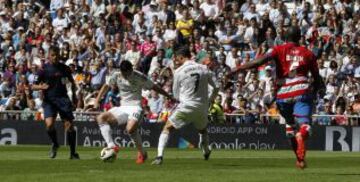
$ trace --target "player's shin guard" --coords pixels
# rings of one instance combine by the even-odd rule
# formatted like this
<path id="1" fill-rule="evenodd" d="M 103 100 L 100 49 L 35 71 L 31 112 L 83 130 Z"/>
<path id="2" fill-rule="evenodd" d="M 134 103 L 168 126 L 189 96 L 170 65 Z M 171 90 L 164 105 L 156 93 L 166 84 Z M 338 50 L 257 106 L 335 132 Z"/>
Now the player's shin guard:
<path id="1" fill-rule="evenodd" d="M 73 155 L 76 153 L 76 130 L 73 129 L 69 129 L 67 132 L 67 137 L 70 148 L 70 154 Z"/>
<path id="2" fill-rule="evenodd" d="M 159 157 L 163 157 L 163 153 L 169 139 L 169 133 L 163 132 L 160 135 L 158 145 L 158 152 L 157 156 Z"/>
<path id="3" fill-rule="evenodd" d="M 104 139 L 107 144 L 107 147 L 110 148 L 115 147 L 115 144 L 112 137 L 112 133 L 110 125 L 106 123 L 102 124 L 99 124 L 99 127 L 102 135 Z"/>
<path id="4" fill-rule="evenodd" d="M 47 133 L 54 147 L 58 147 L 59 146 L 57 138 L 57 133 L 54 127 L 49 128 L 47 129 Z"/>

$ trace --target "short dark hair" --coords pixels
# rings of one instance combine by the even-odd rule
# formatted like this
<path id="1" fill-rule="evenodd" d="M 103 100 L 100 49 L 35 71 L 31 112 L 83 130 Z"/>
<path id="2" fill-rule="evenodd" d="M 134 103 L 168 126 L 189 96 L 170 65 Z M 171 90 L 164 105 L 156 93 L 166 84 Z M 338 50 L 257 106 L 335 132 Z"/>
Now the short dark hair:
<path id="1" fill-rule="evenodd" d="M 50 46 L 49 51 L 50 53 L 50 51 L 54 52 L 58 54 L 60 51 L 58 47 L 56 46 Z"/>
<path id="2" fill-rule="evenodd" d="M 300 41 L 301 37 L 301 31 L 299 27 L 297 26 L 290 26 L 287 30 L 287 32 L 285 36 L 286 36 L 286 40 L 292 42 L 298 43 Z"/>
<path id="3" fill-rule="evenodd" d="M 123 60 L 120 64 L 120 71 L 123 72 L 131 71 L 133 70 L 133 66 L 132 63 L 127 60 Z"/>
<path id="4" fill-rule="evenodd" d="M 189 46 L 184 45 L 180 47 L 178 47 L 175 51 L 175 55 L 178 56 L 183 56 L 189 58 L 191 57 L 191 52 L 190 54 Z"/>

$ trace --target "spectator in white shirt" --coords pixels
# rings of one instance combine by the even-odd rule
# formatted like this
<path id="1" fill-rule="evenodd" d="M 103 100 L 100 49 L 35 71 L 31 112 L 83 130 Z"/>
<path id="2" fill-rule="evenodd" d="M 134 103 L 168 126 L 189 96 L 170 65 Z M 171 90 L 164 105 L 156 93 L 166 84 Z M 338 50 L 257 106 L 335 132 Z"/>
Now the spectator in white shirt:
<path id="1" fill-rule="evenodd" d="M 231 50 L 231 51 L 228 55 L 227 53 L 226 61 L 226 65 L 230 67 L 232 69 L 236 68 L 236 63 L 239 58 L 238 51 L 239 50 L 235 47 L 234 46 Z"/>
<path id="2" fill-rule="evenodd" d="M 297 18 L 301 24 L 301 25 L 305 26 L 307 25 L 311 25 L 311 20 L 313 19 L 314 15 L 315 15 L 311 9 L 311 6 L 309 2 L 306 2 L 303 7 L 304 8 L 299 8 L 297 14 Z"/>
<path id="3" fill-rule="evenodd" d="M 254 18 L 250 20 L 250 26 L 246 28 L 248 29 L 245 30 L 244 38 L 245 42 L 250 42 L 252 39 L 255 32 L 255 29 L 257 29 L 257 22 L 255 18 Z"/>
<path id="4" fill-rule="evenodd" d="M 51 0 L 50 3 L 50 10 L 52 11 L 56 11 L 61 8 L 63 8 L 65 3 L 64 4 L 64 0 Z"/>
<path id="5" fill-rule="evenodd" d="M 338 72 L 338 65 L 336 61 L 331 61 L 328 69 L 327 70 L 327 75 L 326 77 L 328 78 L 332 75 L 336 75 Z"/>
<path id="6" fill-rule="evenodd" d="M 327 69 L 328 68 L 324 67 L 324 60 L 320 58 L 317 62 L 318 62 L 318 67 L 320 76 L 325 80 L 327 75 Z"/>
<path id="7" fill-rule="evenodd" d="M 135 41 L 132 41 L 131 44 L 131 50 L 128 50 L 125 54 L 125 60 L 127 60 L 131 62 L 133 66 L 134 70 L 138 68 L 139 67 L 139 63 L 141 55 L 139 50 L 137 49 L 137 45 Z"/>
<path id="8" fill-rule="evenodd" d="M 253 4 L 252 0 L 246 0 L 246 2 L 241 5 L 240 12 L 243 14 L 249 10 L 251 4 Z"/>
<path id="9" fill-rule="evenodd" d="M 82 29 L 78 27 L 75 34 L 71 35 L 70 38 L 70 42 L 73 47 L 79 46 L 81 42 L 82 42 L 85 37 L 84 33 L 83 35 L 83 31 Z"/>
<path id="10" fill-rule="evenodd" d="M 190 13 L 192 18 L 197 21 L 198 20 L 200 16 L 203 11 L 200 7 L 200 2 L 197 0 L 195 0 L 193 3 L 193 7 L 191 9 Z"/>
<path id="11" fill-rule="evenodd" d="M 273 20 L 279 12 L 278 7 L 276 1 L 272 1 L 270 2 L 270 6 L 269 17 L 272 22 Z"/>
<path id="12" fill-rule="evenodd" d="M 213 3 L 212 4 L 212 0 L 207 0 L 200 5 L 200 9 L 202 9 L 204 11 L 205 17 L 209 19 L 209 20 L 213 20 L 213 19 L 217 18 L 219 11 L 218 7 Z"/>
<path id="13" fill-rule="evenodd" d="M 233 41 L 236 39 L 237 35 L 233 34 L 233 29 L 229 28 L 228 28 L 226 32 L 226 35 L 225 35 L 221 37 L 220 36 L 219 42 L 223 47 L 226 52 L 230 51 L 232 47 Z"/>
<path id="14" fill-rule="evenodd" d="M 69 21 L 65 16 L 64 18 L 63 9 L 58 9 L 57 12 L 57 16 L 52 22 L 52 26 L 59 32 L 63 31 L 64 28 L 68 27 Z"/>
<path id="15" fill-rule="evenodd" d="M 139 23 L 139 21 L 141 21 L 145 19 L 144 14 L 144 12 L 142 11 L 138 11 L 134 16 L 132 23 L 132 26 L 135 27 L 135 25 Z"/>
<path id="16" fill-rule="evenodd" d="M 266 2 L 266 0 L 259 0 L 259 1 L 256 5 L 256 10 L 261 17 L 265 12 L 270 11 L 270 7 L 269 3 Z"/>
<path id="17" fill-rule="evenodd" d="M 250 7 L 249 11 L 247 12 L 245 12 L 244 17 L 244 19 L 250 20 L 254 18 L 256 18 L 257 23 L 258 22 L 260 21 L 260 17 L 259 13 L 257 13 L 255 4 L 251 4 Z"/>
<path id="18" fill-rule="evenodd" d="M 90 11 L 90 14 L 95 17 L 96 17 L 96 18 L 100 16 L 100 14 L 105 14 L 106 9 L 105 5 L 102 0 L 94 0 L 94 3 L 92 3 Z"/>
<path id="19" fill-rule="evenodd" d="M 163 37 L 165 42 L 168 42 L 170 40 L 175 40 L 176 36 L 177 36 L 177 32 L 174 22 L 169 22 L 168 27 L 165 31 Z"/>
<path id="20" fill-rule="evenodd" d="M 150 8 L 149 11 L 143 13 L 145 13 L 145 23 L 147 27 L 151 26 L 153 19 L 154 16 L 157 16 L 158 18 L 159 11 L 156 9 L 158 8 L 157 4 L 156 4 L 152 2 L 152 4 L 150 4 Z"/>
<path id="21" fill-rule="evenodd" d="M 161 10 L 159 11 L 157 15 L 158 15 L 158 19 L 162 21 L 163 22 L 168 22 L 167 17 L 168 7 L 166 3 L 161 3 L 161 7 L 160 5 Z"/>
<path id="22" fill-rule="evenodd" d="M 360 10 L 360 0 L 356 0 L 356 2 L 354 4 L 354 12 L 356 12 Z"/>

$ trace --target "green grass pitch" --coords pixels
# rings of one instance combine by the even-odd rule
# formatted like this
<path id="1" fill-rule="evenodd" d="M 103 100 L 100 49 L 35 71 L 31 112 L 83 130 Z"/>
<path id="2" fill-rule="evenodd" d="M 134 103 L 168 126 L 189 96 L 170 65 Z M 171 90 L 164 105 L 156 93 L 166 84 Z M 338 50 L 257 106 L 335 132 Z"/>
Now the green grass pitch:
<path id="1" fill-rule="evenodd" d="M 135 165 L 135 158 L 136 153 L 134 149 L 124 149 L 120 150 L 118 158 L 114 163 L 104 163 L 99 159 L 99 155 L 101 148 L 86 148 L 80 147 L 78 150 L 81 157 L 80 161 L 70 161 L 68 158 L 68 149 L 65 147 L 60 148 L 57 159 L 48 159 L 48 146 L 0 146 L 0 182 L 7 182 L 17 181 L 22 182 L 55 182 L 59 181 L 74 182 L 98 182 L 102 181 L 111 182 L 142 182 L 149 181 L 160 182 L 164 181 L 169 182 L 182 181 L 187 182 L 214 181 L 219 182 L 232 181 L 236 181 L 290 182 L 294 181 L 305 182 L 311 181 L 322 182 L 360 182 L 360 153 L 353 153 L 312 151 L 308 152 L 308 168 L 304 170 L 295 169 L 293 153 L 290 151 L 254 151 L 214 150 L 209 161 L 204 161 L 200 151 L 196 149 L 189 149 L 185 150 L 175 149 L 167 149 L 165 152 L 165 157 L 163 165 L 159 166 L 150 166 L 151 160 L 155 157 L 156 149 L 149 149 L 149 155 L 150 159 L 144 165 Z"/>

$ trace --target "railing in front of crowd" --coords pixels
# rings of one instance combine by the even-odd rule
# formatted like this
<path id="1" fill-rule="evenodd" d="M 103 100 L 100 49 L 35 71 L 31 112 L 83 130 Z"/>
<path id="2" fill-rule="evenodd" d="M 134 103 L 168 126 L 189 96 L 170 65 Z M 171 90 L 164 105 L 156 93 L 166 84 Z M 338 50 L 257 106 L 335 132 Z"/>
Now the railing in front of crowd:
<path id="1" fill-rule="evenodd" d="M 225 117 L 226 117 L 226 121 L 227 123 L 248 124 L 253 124 L 251 123 L 260 124 L 271 124 L 276 123 L 281 124 L 285 124 L 285 119 L 278 114 L 277 115 L 263 114 L 226 114 Z M 360 125 L 360 112 L 359 115 L 335 115 L 317 114 L 313 114 L 312 117 L 312 123 L 314 123 L 320 125 L 349 125 L 356 126 Z"/>
<path id="2" fill-rule="evenodd" d="M 249 124 L 255 123 L 256 124 L 270 124 L 274 123 L 285 124 L 285 120 L 279 115 L 259 114 L 225 114 L 225 120 L 223 123 Z M 16 111 L 10 110 L 8 111 L 0 111 L 0 120 L 20 120 L 39 121 L 43 121 L 43 113 L 34 111 Z M 315 114 L 311 116 L 315 122 L 322 125 L 331 125 L 333 121 L 338 120 L 345 120 L 347 124 L 345 125 L 360 125 L 360 115 L 323 115 Z M 96 120 L 96 116 L 102 112 L 80 112 L 76 111 L 73 112 L 75 121 L 86 122 L 92 122 Z M 210 122 L 216 123 L 219 121 L 209 114 Z M 163 122 L 159 119 L 145 119 L 149 122 Z M 60 117 L 57 117 L 57 120 L 60 120 Z"/>
<path id="3" fill-rule="evenodd" d="M 11 110 L 7 111 L 0 111 L 0 120 L 29 120 L 40 121 L 44 120 L 44 116 L 42 112 L 34 111 L 20 111 Z M 75 111 L 76 112 L 73 112 L 75 121 L 94 121 L 96 120 L 96 116 L 102 112 L 81 112 Z M 61 120 L 59 116 L 55 119 L 60 120 Z"/>

